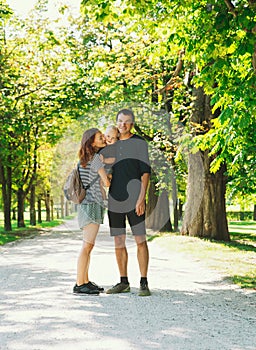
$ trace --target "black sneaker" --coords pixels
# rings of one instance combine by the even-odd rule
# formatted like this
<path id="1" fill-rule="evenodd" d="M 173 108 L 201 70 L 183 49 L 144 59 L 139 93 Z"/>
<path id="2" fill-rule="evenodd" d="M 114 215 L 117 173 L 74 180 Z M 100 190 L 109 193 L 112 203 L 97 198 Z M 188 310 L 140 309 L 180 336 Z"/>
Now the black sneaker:
<path id="1" fill-rule="evenodd" d="M 88 285 L 89 283 L 85 284 L 84 284 L 80 286 L 77 286 L 77 283 L 73 288 L 73 293 L 84 294 L 94 295 L 98 295 L 99 294 L 99 290 L 94 288 L 95 289 L 90 288 L 90 285 Z"/>
<path id="2" fill-rule="evenodd" d="M 100 292 L 104 292 L 104 288 L 97 285 L 96 283 L 89 281 L 87 285 L 88 286 L 93 290 L 94 288 L 94 290 L 98 290 Z"/>
<path id="3" fill-rule="evenodd" d="M 128 282 L 128 284 L 120 282 L 121 283 L 118 283 L 114 286 L 106 291 L 106 294 L 112 294 L 123 293 L 130 292 L 130 286 Z"/>
<path id="4" fill-rule="evenodd" d="M 141 283 L 140 286 L 139 292 L 139 296 L 150 296 L 151 294 L 151 292 L 150 291 L 147 283 Z"/>

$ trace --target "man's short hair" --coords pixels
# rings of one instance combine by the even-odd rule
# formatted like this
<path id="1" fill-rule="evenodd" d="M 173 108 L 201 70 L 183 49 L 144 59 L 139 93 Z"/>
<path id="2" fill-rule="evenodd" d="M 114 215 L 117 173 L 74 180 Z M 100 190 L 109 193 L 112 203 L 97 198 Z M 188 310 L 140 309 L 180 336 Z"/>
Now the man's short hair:
<path id="1" fill-rule="evenodd" d="M 135 117 L 133 112 L 132 111 L 132 110 L 127 109 L 123 109 L 121 110 L 117 113 L 116 120 L 117 121 L 120 114 L 123 114 L 131 117 L 132 119 L 133 124 L 135 121 Z"/>

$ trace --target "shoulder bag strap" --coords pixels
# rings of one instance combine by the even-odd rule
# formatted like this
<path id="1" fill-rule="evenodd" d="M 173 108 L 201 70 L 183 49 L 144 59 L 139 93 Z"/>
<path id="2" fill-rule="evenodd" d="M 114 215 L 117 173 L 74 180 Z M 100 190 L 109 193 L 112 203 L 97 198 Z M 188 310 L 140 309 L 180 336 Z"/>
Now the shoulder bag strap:
<path id="1" fill-rule="evenodd" d="M 81 183 L 84 189 L 87 190 L 98 180 L 99 176 L 98 174 L 85 188 L 81 179 L 79 168 L 80 162 L 78 162 L 77 167 L 78 172 Z"/>

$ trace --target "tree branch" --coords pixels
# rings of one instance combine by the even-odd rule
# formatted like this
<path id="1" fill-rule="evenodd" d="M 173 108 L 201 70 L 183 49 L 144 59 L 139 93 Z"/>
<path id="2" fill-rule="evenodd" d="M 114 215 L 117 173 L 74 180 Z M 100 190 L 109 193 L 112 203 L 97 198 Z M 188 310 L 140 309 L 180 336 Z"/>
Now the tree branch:
<path id="1" fill-rule="evenodd" d="M 256 70 L 256 43 L 254 46 L 254 52 L 252 56 L 252 64 L 255 72 Z"/>
<path id="2" fill-rule="evenodd" d="M 15 100 L 17 100 L 23 97 L 33 93 L 39 90 L 44 86 L 46 85 L 47 84 L 43 85 L 38 88 L 27 92 L 22 94 L 15 97 Z"/>
<path id="3" fill-rule="evenodd" d="M 175 83 L 175 79 L 179 74 L 182 69 L 183 65 L 183 62 L 184 50 L 181 50 L 179 54 L 178 62 L 177 62 L 175 70 L 171 78 L 166 84 L 163 88 L 155 90 L 153 93 L 158 93 L 163 94 L 167 89 L 168 91 L 169 86 L 173 85 Z"/>
<path id="4" fill-rule="evenodd" d="M 140 127 L 136 124 L 135 123 L 134 128 L 139 135 L 141 136 L 146 140 L 150 142 L 153 141 L 153 138 L 143 132 Z"/>
<path id="5" fill-rule="evenodd" d="M 256 0 L 248 0 L 250 6 L 255 6 L 256 4 Z"/>
<path id="6" fill-rule="evenodd" d="M 237 17 L 237 13 L 235 9 L 235 7 L 231 1 L 229 0 L 224 0 L 224 1 L 227 6 L 230 13 L 235 17 Z"/>
<path id="7" fill-rule="evenodd" d="M 136 124 L 135 123 L 134 128 L 139 135 L 143 137 L 143 138 L 149 142 L 151 142 L 155 139 L 152 137 L 151 137 L 143 132 L 140 127 Z M 165 146 L 161 146 L 157 147 L 160 151 L 167 151 L 167 147 Z M 171 152 L 175 153 L 176 151 L 175 152 L 175 147 L 172 143 Z M 162 135 L 161 132 L 160 134 Z"/>

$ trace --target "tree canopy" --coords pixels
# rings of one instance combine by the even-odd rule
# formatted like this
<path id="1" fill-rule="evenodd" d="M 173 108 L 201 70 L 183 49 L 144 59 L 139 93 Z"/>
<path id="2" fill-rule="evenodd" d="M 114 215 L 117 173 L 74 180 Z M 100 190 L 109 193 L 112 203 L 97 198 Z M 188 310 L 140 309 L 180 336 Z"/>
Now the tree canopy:
<path id="1" fill-rule="evenodd" d="M 254 1 L 237 1 L 233 3 L 229 1 L 174 1 L 170 2 L 160 1 L 122 1 L 121 5 L 116 1 L 90 1 L 82 1 L 84 18 L 92 23 L 99 22 L 105 34 L 105 43 L 99 47 L 104 52 L 105 63 L 103 69 L 123 87 L 123 92 L 128 91 L 126 97 L 146 102 L 148 92 L 162 94 L 157 100 L 173 98 L 173 94 L 177 96 L 172 105 L 173 112 L 179 114 L 181 109 L 186 110 L 186 100 L 184 95 L 183 107 L 179 96 L 184 93 L 181 86 L 187 81 L 197 86 L 202 86 L 206 94 L 211 96 L 212 112 L 220 110 L 219 117 L 212 121 L 212 126 L 206 125 L 198 137 L 197 144 L 201 149 L 210 149 L 212 154 L 217 154 L 211 165 L 212 172 L 216 172 L 224 161 L 229 163 L 228 171 L 232 176 L 236 174 L 241 178 L 253 177 L 252 170 L 255 163 L 255 143 L 253 139 L 255 127 L 255 80 L 256 58 L 255 44 L 256 26 L 255 16 L 256 12 L 256 5 Z M 179 59 L 182 65 L 182 69 L 179 75 L 181 79 L 177 78 L 176 63 Z M 251 192 L 256 190 L 253 182 L 247 185 Z M 134 93 L 131 89 L 136 87 L 139 93 Z M 156 88 L 150 91 L 152 85 Z M 101 61 L 102 53 L 98 61 Z"/>
<path id="2" fill-rule="evenodd" d="M 142 1 L 127 0 L 121 1 L 85 0 L 81 2 L 82 15 L 74 19 L 65 5 L 60 6 L 60 20 L 52 22 L 44 16 L 44 7 L 48 1 L 39 1 L 31 17 L 23 21 L 14 18 L 10 9 L 3 1 L 0 8 L 1 24 L 1 77 L 0 81 L 1 101 L 0 110 L 2 122 L 0 127 L 1 153 L 1 180 L 3 196 L 8 195 L 10 208 L 11 192 L 22 188 L 25 197 L 36 178 L 40 161 L 38 157 L 42 149 L 48 149 L 55 145 L 73 120 L 78 120 L 82 129 L 87 126 L 104 125 L 113 121 L 116 111 L 124 106 L 135 109 L 137 120 L 136 130 L 151 143 L 153 160 L 158 168 L 161 156 L 164 164 L 159 173 L 159 189 L 170 189 L 173 185 L 166 174 L 174 172 L 181 192 L 180 198 L 185 199 L 184 184 L 186 177 L 186 158 L 188 152 L 206 152 L 210 160 L 210 173 L 215 174 L 225 165 L 231 195 L 236 193 L 255 194 L 255 128 L 256 110 L 255 106 L 256 32 L 256 1 L 173 1 L 169 2 L 152 0 Z M 201 115 L 209 111 L 211 116 L 205 119 L 195 118 L 195 89 L 202 90 L 210 106 L 201 105 Z"/>

